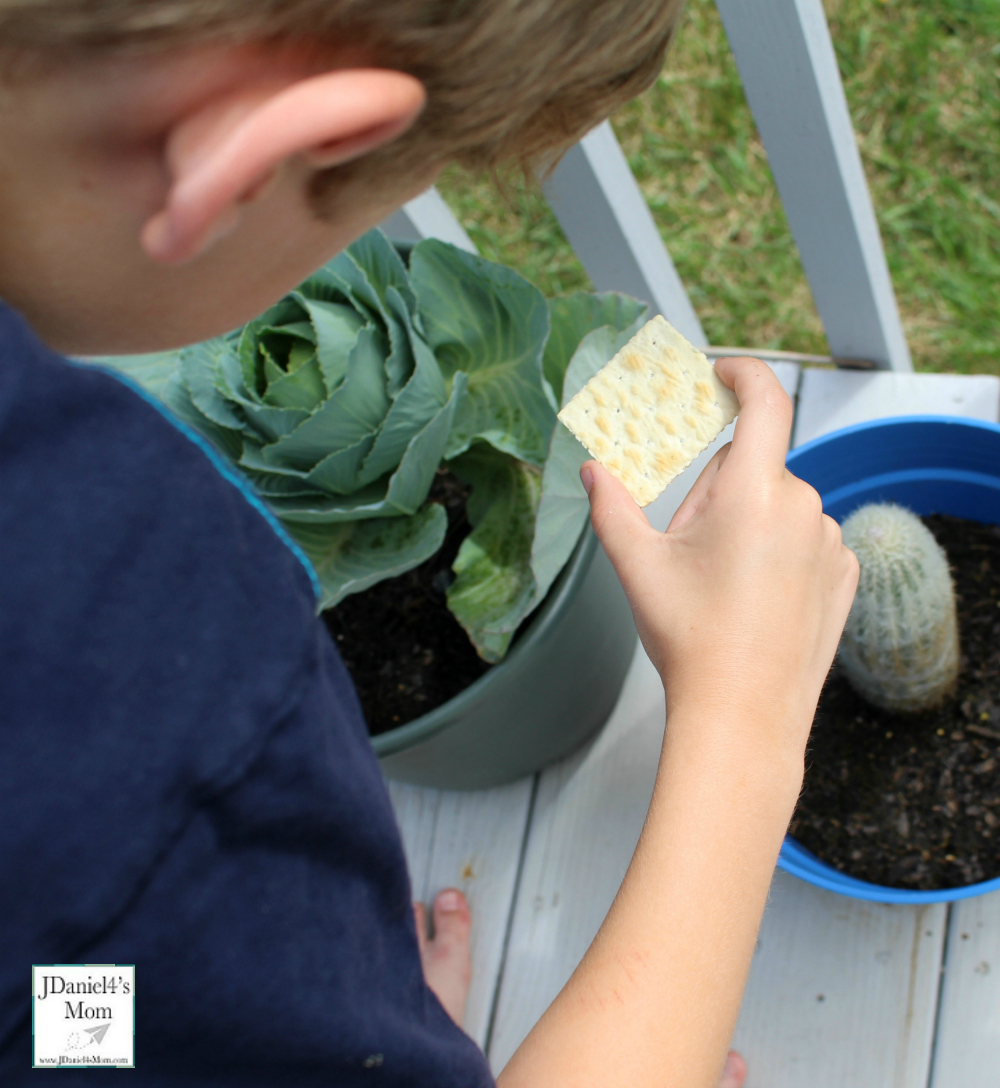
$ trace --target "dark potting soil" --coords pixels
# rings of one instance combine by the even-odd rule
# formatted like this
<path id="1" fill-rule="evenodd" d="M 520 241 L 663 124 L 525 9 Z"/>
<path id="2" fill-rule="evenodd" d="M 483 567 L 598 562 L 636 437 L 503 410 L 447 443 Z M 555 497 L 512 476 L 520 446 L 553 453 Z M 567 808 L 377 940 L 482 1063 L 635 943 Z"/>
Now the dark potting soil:
<path id="1" fill-rule="evenodd" d="M 809 743 L 805 784 L 789 830 L 804 846 L 832 866 L 862 880 L 908 889 L 952 888 L 1000 876 L 1000 527 L 934 514 L 922 519 L 948 554 L 956 586 L 961 652 L 961 669 L 955 694 L 935 709 L 916 715 L 899 715 L 876 709 L 855 693 L 836 666 L 824 687 Z"/>
<path id="2" fill-rule="evenodd" d="M 371 735 L 377 735 L 412 720 L 453 698 L 491 668 L 477 654 L 465 632 L 447 607 L 445 594 L 454 577 L 451 567 L 461 543 L 471 530 L 464 511 L 470 488 L 449 472 L 439 470 L 428 498 L 444 505 L 449 520 L 445 544 L 429 561 L 402 575 L 379 583 L 365 591 L 348 597 L 322 616 L 354 681 Z"/>

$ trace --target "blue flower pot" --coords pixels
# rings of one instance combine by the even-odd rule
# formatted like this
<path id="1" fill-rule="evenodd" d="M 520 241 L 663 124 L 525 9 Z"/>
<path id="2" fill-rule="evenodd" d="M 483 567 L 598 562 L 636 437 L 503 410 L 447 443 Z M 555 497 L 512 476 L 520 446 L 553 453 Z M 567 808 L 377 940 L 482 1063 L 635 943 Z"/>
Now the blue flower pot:
<path id="1" fill-rule="evenodd" d="M 840 523 L 862 504 L 891 500 L 921 515 L 938 513 L 1000 525 L 1000 425 L 952 417 L 914 416 L 882 420 L 851 427 L 823 436 L 792 451 L 786 460 L 789 470 L 816 488 L 822 498 L 824 511 Z M 852 878 L 827 865 L 789 836 L 781 849 L 779 867 L 817 886 L 856 898 L 889 903 L 915 904 L 952 901 L 1000 889 L 1000 877 L 967 886 L 937 891 L 914 891 L 878 885 Z"/>

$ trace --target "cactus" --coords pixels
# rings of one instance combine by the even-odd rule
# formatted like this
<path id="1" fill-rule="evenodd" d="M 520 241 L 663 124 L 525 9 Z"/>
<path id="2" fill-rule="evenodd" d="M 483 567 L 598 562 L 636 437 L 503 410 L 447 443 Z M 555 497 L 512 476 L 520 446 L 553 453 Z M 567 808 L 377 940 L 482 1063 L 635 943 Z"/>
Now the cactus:
<path id="1" fill-rule="evenodd" d="M 915 514 L 895 504 L 869 504 L 858 509 L 841 525 L 845 544 L 856 553 L 860 566 L 860 583 L 841 643 L 838 658 L 852 686 L 871 703 L 888 710 L 913 712 L 928 709 L 941 702 L 953 690 L 959 670 L 959 643 L 954 587 L 945 552 Z"/>

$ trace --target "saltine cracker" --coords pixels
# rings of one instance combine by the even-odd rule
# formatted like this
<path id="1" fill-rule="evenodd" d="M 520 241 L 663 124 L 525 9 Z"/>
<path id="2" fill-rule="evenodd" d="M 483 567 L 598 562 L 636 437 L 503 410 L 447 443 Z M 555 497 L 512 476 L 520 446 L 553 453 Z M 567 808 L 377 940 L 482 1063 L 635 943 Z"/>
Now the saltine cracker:
<path id="1" fill-rule="evenodd" d="M 705 355 L 694 347 L 661 316 L 653 317 L 561 410 L 558 417 L 595 458 L 623 483 L 640 506 L 647 506 L 697 457 L 738 414 L 740 404 L 734 393 L 723 384 Z"/>

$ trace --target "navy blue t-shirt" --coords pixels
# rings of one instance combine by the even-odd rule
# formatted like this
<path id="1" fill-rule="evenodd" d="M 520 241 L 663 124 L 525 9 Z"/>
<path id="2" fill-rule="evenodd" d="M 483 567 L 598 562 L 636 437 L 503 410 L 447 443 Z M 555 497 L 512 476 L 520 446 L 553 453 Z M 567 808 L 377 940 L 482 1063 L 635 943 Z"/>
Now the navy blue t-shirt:
<path id="1" fill-rule="evenodd" d="M 493 1084 L 483 1054 L 450 1020 L 422 979 L 401 840 L 350 680 L 315 610 L 311 576 L 274 523 L 195 441 L 129 385 L 95 368 L 71 364 L 45 349 L 16 314 L 0 304 L 0 1085 L 35 1084 L 31 1063 L 31 965 L 64 963 L 135 964 L 135 1071 L 64 1070 L 58 1080 L 91 1085 L 126 1079 L 144 1086 L 410 1086 L 475 1088 Z"/>

